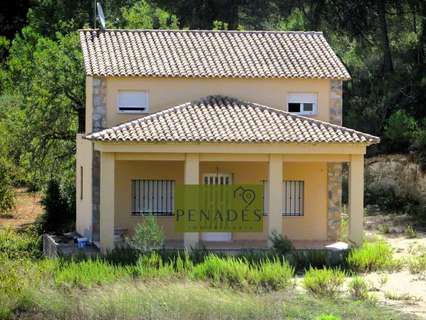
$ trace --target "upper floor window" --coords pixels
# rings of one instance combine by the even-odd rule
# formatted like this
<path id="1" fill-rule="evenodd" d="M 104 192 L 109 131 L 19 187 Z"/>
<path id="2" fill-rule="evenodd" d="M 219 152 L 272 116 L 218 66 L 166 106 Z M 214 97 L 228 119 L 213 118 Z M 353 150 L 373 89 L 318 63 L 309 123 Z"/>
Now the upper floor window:
<path id="1" fill-rule="evenodd" d="M 119 112 L 128 113 L 146 113 L 149 111 L 148 100 L 148 92 L 144 91 L 118 91 L 118 108 Z"/>
<path id="2" fill-rule="evenodd" d="M 317 95 L 312 93 L 290 93 L 288 96 L 288 111 L 293 113 L 297 113 L 303 115 L 312 115 L 317 113 Z"/>

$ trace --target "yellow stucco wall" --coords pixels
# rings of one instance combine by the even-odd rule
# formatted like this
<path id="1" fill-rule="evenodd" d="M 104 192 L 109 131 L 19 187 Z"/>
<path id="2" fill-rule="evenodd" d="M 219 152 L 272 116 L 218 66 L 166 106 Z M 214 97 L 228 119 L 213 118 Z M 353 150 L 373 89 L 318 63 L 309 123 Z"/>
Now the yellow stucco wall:
<path id="1" fill-rule="evenodd" d="M 173 106 L 205 96 L 217 94 L 226 95 L 266 105 L 280 109 L 286 110 L 288 94 L 296 92 L 309 92 L 318 94 L 318 113 L 314 118 L 329 121 L 330 80 L 326 79 L 231 79 L 183 78 L 147 78 L 139 77 L 113 78 L 109 77 L 106 82 L 107 98 L 107 123 L 108 127 L 147 115 L 148 114 L 125 114 L 117 112 L 117 95 L 119 90 L 144 90 L 149 92 L 149 105 L 150 113 L 156 112 L 164 108 Z M 86 131 L 91 132 L 92 92 L 92 78 L 87 76 L 86 83 Z"/>
<path id="2" fill-rule="evenodd" d="M 76 157 L 76 228 L 77 232 L 84 236 L 91 238 L 92 228 L 92 151 L 93 149 L 92 142 L 87 140 L 83 139 L 81 134 L 78 134 L 76 140 L 76 146 L 77 150 Z M 81 175 L 81 171 L 83 168 L 83 174 Z M 83 175 L 83 181 L 80 180 Z"/>
<path id="3" fill-rule="evenodd" d="M 284 180 L 305 180 L 305 211 L 303 217 L 283 217 L 283 230 L 285 235 L 294 240 L 326 240 L 327 189 L 326 162 L 318 162 L 288 163 L 283 163 Z M 142 221 L 143 217 L 131 215 L 131 179 L 173 179 L 178 184 L 183 184 L 184 172 L 184 161 L 116 161 L 116 192 L 115 227 L 127 229 L 131 232 L 136 224 Z M 205 173 L 232 173 L 234 183 L 260 183 L 267 178 L 268 162 L 200 162 L 200 181 Z M 163 227 L 167 240 L 183 240 L 183 234 L 174 232 L 174 217 L 160 217 L 156 220 Z M 233 233 L 233 240 L 267 240 L 267 216 L 264 222 L 264 233 Z"/>

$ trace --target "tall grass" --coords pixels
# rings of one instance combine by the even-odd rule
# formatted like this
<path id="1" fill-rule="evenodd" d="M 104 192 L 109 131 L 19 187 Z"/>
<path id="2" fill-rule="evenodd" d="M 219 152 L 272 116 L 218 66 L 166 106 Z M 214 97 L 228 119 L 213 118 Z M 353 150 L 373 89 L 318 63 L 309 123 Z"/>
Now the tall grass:
<path id="1" fill-rule="evenodd" d="M 385 241 L 380 240 L 373 242 L 364 242 L 362 246 L 350 252 L 347 261 L 349 265 L 353 270 L 363 272 L 368 272 L 380 270 L 389 270 L 398 269 L 400 266 L 400 262 L 393 258 L 393 254 L 391 246 Z"/>
<path id="2" fill-rule="evenodd" d="M 327 268 L 321 269 L 311 268 L 306 271 L 303 281 L 303 285 L 308 291 L 317 296 L 335 297 L 340 290 L 345 280 L 345 274 L 342 270 Z"/>
<path id="3" fill-rule="evenodd" d="M 96 285 L 101 285 L 114 282 L 118 280 L 130 278 L 134 273 L 134 269 L 126 266 L 115 266 L 99 259 L 88 260 L 80 261 L 64 261 L 59 269 L 55 274 L 55 281 L 56 285 L 66 287 L 90 287 Z"/>
<path id="4" fill-rule="evenodd" d="M 292 279 L 294 275 L 294 268 L 290 266 L 287 262 L 281 262 L 277 260 L 265 260 L 259 264 L 250 264 L 242 258 L 229 257 L 227 258 L 221 258 L 215 255 L 211 255 L 206 258 L 204 262 L 194 266 L 191 275 L 193 279 L 211 281 L 216 286 L 227 286 L 238 289 L 247 289 L 252 288 L 263 291 L 284 289 L 292 283 Z"/>

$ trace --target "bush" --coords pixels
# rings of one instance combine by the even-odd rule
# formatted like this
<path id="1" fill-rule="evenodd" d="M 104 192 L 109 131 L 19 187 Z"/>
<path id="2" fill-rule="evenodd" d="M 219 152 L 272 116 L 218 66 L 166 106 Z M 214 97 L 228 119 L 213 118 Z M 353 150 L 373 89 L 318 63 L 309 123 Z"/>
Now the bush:
<path id="1" fill-rule="evenodd" d="M 349 284 L 349 289 L 351 294 L 354 299 L 364 300 L 368 298 L 368 285 L 364 279 L 360 277 L 357 276 L 353 278 Z"/>
<path id="2" fill-rule="evenodd" d="M 406 151 L 407 147 L 413 144 L 417 131 L 417 123 L 415 118 L 409 115 L 403 110 L 398 110 L 391 115 L 387 120 L 384 129 L 384 142 L 387 146 L 388 152 L 397 152 Z"/>
<path id="3" fill-rule="evenodd" d="M 297 270 L 302 271 L 310 267 L 320 268 L 327 267 L 331 267 L 346 268 L 346 257 L 348 253 L 347 250 L 340 252 L 333 252 L 326 250 L 295 250 L 290 254 L 286 256 L 291 265 L 293 265 Z"/>
<path id="4" fill-rule="evenodd" d="M 232 257 L 226 258 L 221 258 L 213 254 L 208 256 L 207 256 L 204 262 L 193 267 L 192 275 L 195 279 L 202 280 L 210 280 L 215 286 L 226 285 L 235 288 L 246 288 L 250 282 L 253 282 L 253 274 L 248 264 L 241 259 Z"/>
<path id="5" fill-rule="evenodd" d="M 291 241 L 290 240 L 274 231 L 270 237 L 271 243 L 272 241 L 272 246 L 275 253 L 282 256 L 293 251 L 294 247 Z"/>
<path id="6" fill-rule="evenodd" d="M 44 208 L 44 213 L 38 221 L 42 233 L 51 232 L 57 233 L 70 231 L 74 229 L 75 219 L 75 212 L 73 204 L 69 203 L 69 198 L 61 188 L 60 184 L 55 180 L 49 180 L 45 194 L 42 200 L 42 204 Z"/>
<path id="7" fill-rule="evenodd" d="M 134 235 L 130 238 L 127 241 L 130 247 L 135 249 L 141 252 L 146 252 L 151 251 L 155 249 L 159 249 L 163 246 L 164 240 L 164 232 L 157 223 L 155 217 L 151 215 L 145 217 L 144 222 L 139 224 L 135 228 Z"/>
<path id="8" fill-rule="evenodd" d="M 391 269 L 397 267 L 397 260 L 393 259 L 392 249 L 390 245 L 384 241 L 379 241 L 375 242 L 364 242 L 362 246 L 351 251 L 348 256 L 347 261 L 349 265 L 353 270 L 363 272 L 368 272 L 380 270 Z"/>
<path id="9" fill-rule="evenodd" d="M 256 271 L 256 282 L 259 289 L 267 291 L 272 290 L 278 290 L 283 289 L 289 286 L 292 282 L 293 277 L 295 272 L 294 268 L 284 261 L 282 263 L 278 260 L 266 260 L 259 265 Z"/>
<path id="10" fill-rule="evenodd" d="M 408 260 L 408 267 L 411 274 L 422 274 L 426 275 L 426 253 L 423 254 L 419 256 L 413 257 Z"/>
<path id="11" fill-rule="evenodd" d="M 310 268 L 310 269 L 306 271 L 303 281 L 303 287 L 311 293 L 317 296 L 335 297 L 340 290 L 345 280 L 345 272 L 338 269 L 325 268 L 323 269 Z"/>
<path id="12" fill-rule="evenodd" d="M 402 213 L 406 213 L 414 216 L 419 219 L 426 220 L 425 201 L 425 193 L 422 185 L 423 177 L 419 165 L 408 159 L 406 156 L 390 156 L 372 159 L 368 161 L 365 173 L 365 204 L 377 207 L 381 212 Z"/>
<path id="13" fill-rule="evenodd" d="M 10 259 L 35 258 L 39 258 L 41 255 L 40 244 L 41 246 L 41 240 L 39 236 L 34 233 L 30 231 L 24 231 L 18 232 L 11 228 L 6 228 L 4 229 L 0 229 L 0 255 L 3 255 Z"/>
<path id="14" fill-rule="evenodd" d="M 0 158 L 0 215 L 7 213 L 15 206 L 15 193 L 12 186 L 12 181 L 9 168 L 4 160 Z"/>
<path id="15" fill-rule="evenodd" d="M 282 263 L 278 260 L 265 260 L 255 265 L 249 264 L 247 260 L 241 258 L 229 257 L 222 258 L 215 255 L 209 255 L 204 262 L 193 267 L 192 277 L 199 280 L 206 280 L 211 281 L 213 285 L 218 286 L 223 285 L 238 289 L 254 289 L 258 291 L 263 291 L 278 290 L 286 288 L 292 283 L 292 279 L 294 275 L 294 268 L 284 261 Z"/>

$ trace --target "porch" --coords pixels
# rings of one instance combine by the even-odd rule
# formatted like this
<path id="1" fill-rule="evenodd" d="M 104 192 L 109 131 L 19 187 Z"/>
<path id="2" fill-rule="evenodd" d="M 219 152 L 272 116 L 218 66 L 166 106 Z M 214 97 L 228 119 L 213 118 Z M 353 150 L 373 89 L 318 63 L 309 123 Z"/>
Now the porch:
<path id="1" fill-rule="evenodd" d="M 202 233 L 179 233 L 175 231 L 175 216 L 161 212 L 150 212 L 156 215 L 158 224 L 163 228 L 166 238 L 166 248 L 190 248 L 202 245 L 209 249 L 255 249 L 268 248 L 271 244 L 267 239 L 272 232 L 276 232 L 291 239 L 297 248 L 321 249 L 335 242 L 340 228 L 339 198 L 341 187 L 336 189 L 337 196 L 332 192 L 336 187 L 336 181 L 341 183 L 341 175 L 336 174 L 336 167 L 341 168 L 341 163 L 348 163 L 350 168 L 349 189 L 349 213 L 350 219 L 349 238 L 354 243 L 360 243 L 362 238 L 363 202 L 363 150 L 342 148 L 336 149 L 331 153 L 320 146 L 312 146 L 307 154 L 291 152 L 290 146 L 282 147 L 283 153 L 262 152 L 260 146 L 250 146 L 250 152 L 232 153 L 218 152 L 210 147 L 213 152 L 157 152 L 150 147 L 148 152 L 140 152 L 136 146 L 103 145 L 99 144 L 97 149 L 100 153 L 100 221 L 99 226 L 100 246 L 102 250 L 109 250 L 115 246 L 114 230 L 124 230 L 130 236 L 135 226 L 145 219 L 140 207 L 135 210 L 135 182 L 148 181 L 172 181 L 176 184 L 203 184 L 206 176 L 219 175 L 229 175 L 233 184 L 265 184 L 265 214 L 263 224 L 263 232 L 232 233 L 227 241 L 208 241 Z M 298 181 L 303 183 L 302 210 L 296 214 L 289 215 L 283 210 L 286 194 L 283 190 L 287 181 Z M 240 149 L 240 145 L 226 151 Z M 164 146 L 157 151 L 168 150 Z"/>

